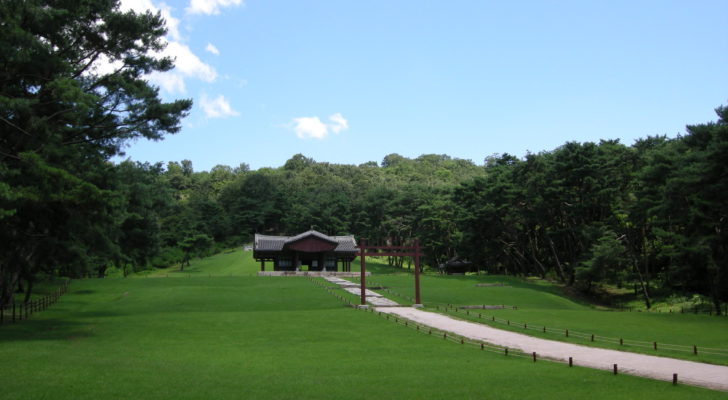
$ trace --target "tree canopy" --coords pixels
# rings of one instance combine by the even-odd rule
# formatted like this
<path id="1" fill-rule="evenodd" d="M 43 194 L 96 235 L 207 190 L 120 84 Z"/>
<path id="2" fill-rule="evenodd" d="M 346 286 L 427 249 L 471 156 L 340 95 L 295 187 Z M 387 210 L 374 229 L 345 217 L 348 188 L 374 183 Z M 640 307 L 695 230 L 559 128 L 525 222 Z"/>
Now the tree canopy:
<path id="1" fill-rule="evenodd" d="M 160 14 L 121 12 L 116 1 L 105 0 L 55 1 L 30 0 L 3 2 L 0 7 L 0 98 L 0 215 L 2 226 L 0 236 L 5 248 L 0 255 L 0 304 L 7 302 L 19 278 L 31 279 L 35 274 L 59 269 L 71 274 L 127 256 L 139 263 L 148 256 L 141 256 L 134 237 L 151 228 L 143 205 L 134 204 L 133 193 L 118 187 L 127 183 L 117 181 L 117 168 L 107 160 L 121 152 L 127 141 L 139 138 L 156 140 L 179 130 L 179 123 L 191 107 L 191 100 L 180 100 L 167 103 L 160 100 L 157 89 L 144 79 L 148 73 L 172 69 L 172 60 L 153 55 L 165 46 L 165 27 Z"/>

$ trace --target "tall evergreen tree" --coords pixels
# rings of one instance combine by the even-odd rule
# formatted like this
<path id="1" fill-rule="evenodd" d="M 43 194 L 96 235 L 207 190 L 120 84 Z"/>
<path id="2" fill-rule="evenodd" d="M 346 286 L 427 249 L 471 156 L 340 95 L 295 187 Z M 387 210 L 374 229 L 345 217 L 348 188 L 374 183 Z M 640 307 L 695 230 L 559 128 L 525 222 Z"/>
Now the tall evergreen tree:
<path id="1" fill-rule="evenodd" d="M 152 71 L 166 71 L 173 67 L 172 60 L 152 55 L 164 47 L 165 23 L 159 14 L 120 12 L 116 0 L 71 0 L 61 1 L 29 0 L 0 3 L 0 94 L 0 195 L 1 224 L 0 237 L 4 244 L 0 257 L 0 305 L 7 303 L 20 275 L 31 275 L 39 268 L 61 268 L 76 274 L 90 260 L 84 255 L 100 253 L 99 247 L 94 245 L 113 223 L 113 196 L 107 196 L 108 159 L 120 152 L 126 142 L 136 138 L 161 139 L 164 134 L 178 132 L 180 120 L 191 107 L 191 100 L 182 100 L 166 103 L 160 100 L 157 89 L 143 78 Z"/>

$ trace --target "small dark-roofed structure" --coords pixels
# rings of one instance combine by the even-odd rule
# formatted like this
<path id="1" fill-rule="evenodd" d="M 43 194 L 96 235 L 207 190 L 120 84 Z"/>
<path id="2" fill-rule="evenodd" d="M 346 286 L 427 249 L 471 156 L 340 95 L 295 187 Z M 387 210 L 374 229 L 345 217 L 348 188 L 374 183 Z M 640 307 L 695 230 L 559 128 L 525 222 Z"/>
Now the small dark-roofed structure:
<path id="1" fill-rule="evenodd" d="M 304 265 L 308 271 L 338 271 L 338 263 L 342 262 L 342 271 L 350 271 L 350 264 L 356 257 L 358 250 L 354 236 L 329 236 L 314 230 L 311 230 L 294 236 L 273 236 L 256 234 L 253 249 L 254 258 L 261 263 L 261 271 L 265 271 L 265 261 L 272 261 L 274 271 L 292 271 L 301 270 Z"/>
<path id="2" fill-rule="evenodd" d="M 473 271 L 473 263 L 462 259 L 458 257 L 454 257 L 444 263 L 439 265 L 440 273 L 449 274 L 454 274 L 452 273 L 460 274 Z"/>

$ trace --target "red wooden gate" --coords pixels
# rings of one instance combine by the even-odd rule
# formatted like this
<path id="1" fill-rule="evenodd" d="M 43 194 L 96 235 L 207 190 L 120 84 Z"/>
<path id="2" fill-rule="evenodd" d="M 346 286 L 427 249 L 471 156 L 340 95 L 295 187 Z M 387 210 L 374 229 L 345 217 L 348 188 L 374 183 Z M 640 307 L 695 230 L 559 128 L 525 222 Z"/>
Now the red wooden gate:
<path id="1" fill-rule="evenodd" d="M 360 237 L 359 252 L 361 267 L 360 288 L 361 286 L 361 306 L 366 305 L 366 284 L 365 280 L 366 268 L 365 256 L 387 256 L 400 257 L 409 256 L 414 257 L 415 263 L 415 301 L 416 305 L 421 305 L 419 276 L 420 278 L 420 256 L 421 258 L 419 239 L 414 239 L 411 246 L 395 246 L 391 245 L 379 246 L 370 246 L 366 245 L 366 239 Z"/>

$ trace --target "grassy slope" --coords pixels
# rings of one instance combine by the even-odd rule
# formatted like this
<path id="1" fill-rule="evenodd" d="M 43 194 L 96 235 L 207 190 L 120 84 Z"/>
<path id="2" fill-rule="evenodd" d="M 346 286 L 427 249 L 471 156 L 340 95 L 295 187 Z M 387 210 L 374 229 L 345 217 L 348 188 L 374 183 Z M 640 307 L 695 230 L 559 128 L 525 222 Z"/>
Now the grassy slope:
<path id="1" fill-rule="evenodd" d="M 422 276 L 422 299 L 426 306 L 431 307 L 447 305 L 503 304 L 517 306 L 517 310 L 509 309 L 479 311 L 484 315 L 510 320 L 520 324 L 520 328 L 496 324 L 494 326 L 545 338 L 592 345 L 589 340 L 575 338 L 573 332 L 580 332 L 618 339 L 645 341 L 644 347 L 611 345 L 602 342 L 593 344 L 598 346 L 728 365 L 728 356 L 699 353 L 697 357 L 688 352 L 667 351 L 660 348 L 659 343 L 728 349 L 728 318 L 705 315 L 603 311 L 561 296 L 557 288 L 541 281 L 524 281 L 511 277 L 482 275 L 478 276 Z M 410 274 L 375 276 L 369 280 L 374 284 L 382 284 L 403 295 L 411 295 L 414 280 Z M 543 333 L 531 330 L 524 331 L 523 322 L 530 326 L 569 329 L 572 333 L 568 340 L 563 333 Z M 476 283 L 501 283 L 507 286 L 477 287 Z M 658 341 L 658 353 L 651 349 L 652 341 Z M 457 317 L 468 318 L 462 313 L 457 313 Z M 489 322 L 481 318 L 479 322 Z M 471 313 L 473 320 L 476 313 Z"/>
<path id="2" fill-rule="evenodd" d="M 180 277 L 203 276 L 255 276 L 260 269 L 260 263 L 256 262 L 252 257 L 252 252 L 240 249 L 237 249 L 222 253 L 201 259 L 192 259 L 189 265 L 180 270 L 179 266 L 142 272 L 136 275 L 139 277 Z M 367 270 L 375 274 L 385 274 L 405 271 L 387 266 L 382 259 L 367 259 Z M 357 258 L 352 264 L 352 271 L 360 271 L 360 264 Z M 273 269 L 272 263 L 266 262 L 266 270 L 269 271 Z"/>
<path id="3" fill-rule="evenodd" d="M 622 398 L 701 399 L 726 398 L 723 393 L 626 376 L 544 362 L 533 363 L 528 360 L 488 353 L 416 332 L 368 313 L 342 307 L 333 297 L 304 278 L 216 277 L 193 276 L 187 279 L 116 279 L 73 281 L 70 293 L 48 311 L 36 314 L 30 321 L 0 327 L 0 387 L 3 399 L 171 399 L 288 399 L 369 399 L 373 398 L 432 399 L 525 399 L 574 398 L 607 399 Z"/>

